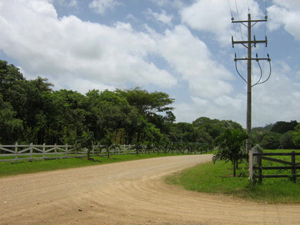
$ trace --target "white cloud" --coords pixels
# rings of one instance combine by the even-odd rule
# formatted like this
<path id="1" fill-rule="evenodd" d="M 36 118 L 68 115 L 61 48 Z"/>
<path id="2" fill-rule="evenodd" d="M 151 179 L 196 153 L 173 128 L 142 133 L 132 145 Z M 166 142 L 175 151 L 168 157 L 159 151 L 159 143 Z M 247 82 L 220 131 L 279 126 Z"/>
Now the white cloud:
<path id="1" fill-rule="evenodd" d="M 148 16 L 149 17 L 155 19 L 155 20 L 160 22 L 169 26 L 170 26 L 174 25 L 172 23 L 173 16 L 171 15 L 169 15 L 165 12 L 167 11 L 161 10 L 161 13 L 158 13 L 154 12 L 150 9 L 148 9 L 146 13 Z"/>
<path id="2" fill-rule="evenodd" d="M 111 91 L 115 90 L 115 86 L 108 85 L 101 83 L 91 81 L 80 77 L 76 79 L 72 79 L 70 74 L 70 76 L 66 76 L 58 78 L 56 77 L 49 77 L 49 82 L 50 82 L 55 85 L 54 86 L 53 90 L 57 90 L 64 89 L 73 90 L 83 94 L 87 93 L 89 91 L 94 89 L 102 91 L 106 90 L 106 89 Z"/>
<path id="3" fill-rule="evenodd" d="M 233 79 L 232 74 L 225 68 L 217 62 L 212 59 L 211 54 L 205 43 L 194 36 L 191 33 L 185 26 L 179 25 L 173 31 L 167 30 L 164 37 L 162 37 L 159 47 L 162 55 L 169 63 L 176 72 L 182 76 L 182 79 L 188 81 L 191 93 L 195 96 L 198 96 L 210 99 L 217 97 L 221 95 L 228 94 L 233 90 L 232 86 L 226 81 Z"/>
<path id="4" fill-rule="evenodd" d="M 272 74 L 271 78 L 265 83 L 261 85 L 255 86 L 253 89 L 253 120 L 254 126 L 259 126 L 263 125 L 267 123 L 274 123 L 277 121 L 288 121 L 295 120 L 299 119 L 298 110 L 300 107 L 299 97 L 300 95 L 299 88 L 299 84 L 293 80 L 293 72 L 290 66 L 289 66 L 284 62 L 278 62 L 273 65 Z"/>
<path id="5" fill-rule="evenodd" d="M 281 6 L 287 8 L 296 10 L 300 10 L 300 3 L 299 1 L 291 0 L 273 0 L 273 3 L 279 6 Z"/>
<path id="6" fill-rule="evenodd" d="M 300 107 L 300 90 L 299 92 L 300 83 L 294 81 L 294 70 L 284 62 L 282 61 L 274 64 L 271 78 L 266 83 L 252 87 L 252 127 L 262 126 L 279 121 L 283 121 L 300 120 L 298 111 Z M 246 127 L 246 89 L 245 92 L 231 97 L 228 95 L 221 95 L 213 99 L 208 99 L 192 96 L 192 103 L 187 103 L 175 104 L 175 114 L 178 122 L 185 121 L 191 122 L 197 118 L 204 116 L 211 118 L 215 118 L 227 120 L 233 120 Z"/>
<path id="7" fill-rule="evenodd" d="M 299 16 L 300 10 L 300 3 L 299 1 L 287 0 L 280 1 L 276 0 L 272 6 L 268 8 L 268 10 L 270 21 L 268 24 L 268 28 L 272 31 L 272 30 L 279 29 L 282 25 L 286 31 L 292 35 L 299 41 L 300 39 L 300 30 L 299 26 L 300 20 Z"/>
<path id="8" fill-rule="evenodd" d="M 37 0 L 25 1 L 12 0 L 5 4 L 0 8 L 0 25 L 2 28 L 0 38 L 0 48 L 8 55 L 18 60 L 27 74 L 40 75 L 51 77 L 59 78 L 63 76 L 70 80 L 79 79 L 83 79 L 99 84 L 104 83 L 107 85 L 120 85 L 126 83 L 141 85 L 154 84 L 163 87 L 171 87 L 177 83 L 176 79 L 168 72 L 158 68 L 151 62 L 147 60 L 148 54 L 155 54 L 156 50 L 156 41 L 147 34 L 134 31 L 130 24 L 118 22 L 112 27 L 104 25 L 87 22 L 85 22 L 74 16 L 63 17 L 62 19 L 57 19 L 57 14 L 53 6 L 46 1 Z"/>
<path id="9" fill-rule="evenodd" d="M 196 97 L 192 97 L 192 103 L 186 104 L 188 103 L 175 104 L 175 109 L 176 121 L 179 122 L 186 121 L 191 122 L 195 120 L 200 117 L 208 117 L 212 119 L 216 118 L 222 120 L 233 120 L 239 123 L 244 126 L 246 121 L 246 95 L 238 95 L 234 97 L 225 96 L 221 96 L 213 100 L 209 100 Z"/>
<path id="10" fill-rule="evenodd" d="M 195 3 L 183 9 L 180 14 L 181 14 L 182 22 L 186 24 L 193 29 L 201 31 L 209 32 L 215 34 L 216 38 L 220 43 L 222 45 L 228 45 L 231 39 L 231 36 L 236 33 L 231 22 L 231 13 L 238 19 L 247 19 L 248 11 L 247 4 L 251 8 L 251 12 L 254 18 L 260 18 L 261 12 L 257 3 L 253 0 L 241 0 L 237 1 L 237 5 L 238 11 L 234 6 L 233 8 L 234 3 L 232 2 L 229 8 L 228 1 L 212 0 L 197 0 Z"/>
<path id="11" fill-rule="evenodd" d="M 89 5 L 89 7 L 95 11 L 97 13 L 101 15 L 103 15 L 105 14 L 107 10 L 112 10 L 117 6 L 121 5 L 121 3 L 119 1 L 115 0 L 93 0 Z"/>

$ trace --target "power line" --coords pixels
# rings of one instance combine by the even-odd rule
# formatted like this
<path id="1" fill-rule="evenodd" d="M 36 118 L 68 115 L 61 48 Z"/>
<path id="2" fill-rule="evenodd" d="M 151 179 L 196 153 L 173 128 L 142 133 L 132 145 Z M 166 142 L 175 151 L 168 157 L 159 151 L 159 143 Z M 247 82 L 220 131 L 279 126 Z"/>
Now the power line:
<path id="1" fill-rule="evenodd" d="M 235 0 L 235 5 L 238 18 L 238 20 L 240 20 L 239 9 L 238 11 L 237 1 Z M 240 29 L 241 37 L 242 41 L 243 39 L 242 24 L 241 25 L 240 23 Z M 244 48 L 245 53 L 244 51 L 245 55 L 246 55 L 246 51 Z"/>

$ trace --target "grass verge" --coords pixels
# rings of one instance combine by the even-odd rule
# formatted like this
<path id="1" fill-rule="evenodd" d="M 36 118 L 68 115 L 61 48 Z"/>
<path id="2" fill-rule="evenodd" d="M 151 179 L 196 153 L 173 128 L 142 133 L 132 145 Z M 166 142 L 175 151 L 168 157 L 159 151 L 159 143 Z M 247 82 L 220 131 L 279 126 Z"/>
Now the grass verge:
<path id="1" fill-rule="evenodd" d="M 152 158 L 156 157 L 171 156 L 175 156 L 179 154 L 162 154 L 152 153 L 150 154 L 128 155 L 111 155 L 110 158 L 105 157 L 101 156 L 92 156 L 93 160 L 88 160 L 85 158 L 77 158 L 61 159 L 39 160 L 34 160 L 31 162 L 27 160 L 16 162 L 18 163 L 12 162 L 0 162 L 0 177 L 10 176 L 15 175 L 33 173 L 63 169 L 97 165 L 109 163 L 120 162 L 134 160 Z"/>
<path id="2" fill-rule="evenodd" d="M 262 185 L 253 185 L 248 182 L 248 170 L 245 169 L 245 164 L 240 164 L 240 168 L 237 172 L 238 177 L 232 177 L 233 172 L 231 163 L 225 163 L 220 161 L 215 164 L 211 163 L 202 164 L 196 167 L 187 169 L 180 173 L 167 177 L 165 181 L 169 184 L 172 184 L 180 186 L 188 190 L 207 193 L 231 195 L 235 197 L 258 202 L 276 204 L 280 203 L 285 204 L 300 204 L 300 180 L 296 184 L 291 182 L 286 179 L 268 179 L 264 180 Z"/>

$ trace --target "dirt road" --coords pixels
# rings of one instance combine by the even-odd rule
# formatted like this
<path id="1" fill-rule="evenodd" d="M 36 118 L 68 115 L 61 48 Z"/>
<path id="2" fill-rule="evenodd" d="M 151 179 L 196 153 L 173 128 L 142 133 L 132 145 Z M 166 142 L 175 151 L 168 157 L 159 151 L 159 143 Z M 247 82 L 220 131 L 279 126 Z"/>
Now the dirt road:
<path id="1" fill-rule="evenodd" d="M 63 170 L 10 177 L 0 179 L 0 224 L 113 224 L 162 224 L 171 225 L 200 224 L 300 224 L 300 205 L 277 205 L 261 204 L 232 199 L 228 197 L 189 192 L 173 186 L 166 185 L 163 181 L 164 176 L 194 165 L 211 160 L 211 155 L 195 155 L 191 156 L 180 156 L 151 159 Z"/>

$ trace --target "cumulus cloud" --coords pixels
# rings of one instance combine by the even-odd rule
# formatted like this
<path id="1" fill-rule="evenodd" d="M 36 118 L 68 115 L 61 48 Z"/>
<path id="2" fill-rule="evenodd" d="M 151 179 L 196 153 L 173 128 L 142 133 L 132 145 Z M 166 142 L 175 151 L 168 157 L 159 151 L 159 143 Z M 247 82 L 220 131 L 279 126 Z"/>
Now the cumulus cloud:
<path id="1" fill-rule="evenodd" d="M 247 19 L 248 11 L 247 4 L 251 8 L 251 12 L 254 17 L 258 18 L 261 16 L 261 12 L 257 3 L 253 0 L 239 0 L 236 5 L 237 9 L 232 1 L 228 6 L 228 1 L 212 0 L 198 0 L 193 4 L 185 8 L 180 12 L 181 16 L 182 22 L 186 24 L 191 28 L 196 30 L 208 32 L 213 33 L 218 41 L 223 45 L 228 45 L 228 42 L 230 42 L 231 35 L 236 33 L 231 23 L 231 12 L 236 19 L 242 20 Z"/>
<path id="2" fill-rule="evenodd" d="M 177 123 L 178 122 L 186 121 L 191 122 L 200 117 L 208 117 L 212 119 L 216 118 L 222 120 L 233 120 L 239 123 L 244 126 L 246 126 L 246 96 L 239 94 L 233 97 L 225 96 L 221 96 L 213 100 L 209 100 L 197 97 L 192 97 L 192 103 L 183 103 L 175 104 L 175 111 Z"/>
<path id="3" fill-rule="evenodd" d="M 299 16 L 298 16 L 300 12 L 300 3 L 299 1 L 287 0 L 280 1 L 276 0 L 273 5 L 268 8 L 268 10 L 270 21 L 268 24 L 268 27 L 271 31 L 276 30 L 283 26 L 286 31 L 292 35 L 299 41 L 300 39 L 300 30 L 299 26 L 300 20 Z"/>
<path id="4" fill-rule="evenodd" d="M 292 79 L 295 71 L 283 61 L 281 61 L 274 63 L 272 76 L 268 81 L 262 85 L 258 85 L 252 88 L 252 127 L 262 126 L 279 121 L 290 121 L 298 118 L 297 112 L 299 111 L 300 105 L 299 99 L 300 97 L 300 90 L 299 92 L 300 83 Z M 211 118 L 215 118 L 227 120 L 232 120 L 232 117 L 237 122 L 246 127 L 246 104 L 247 98 L 245 89 L 244 93 L 233 95 L 221 95 L 213 99 L 209 99 L 193 96 L 191 97 L 192 103 L 183 103 L 175 104 L 175 111 L 177 122 L 186 121 L 191 122 L 197 118 L 204 116 Z"/>
<path id="5" fill-rule="evenodd" d="M 253 109 L 254 113 L 253 114 L 254 119 L 256 125 L 260 124 L 269 123 L 273 123 L 277 121 L 286 121 L 295 120 L 295 112 L 297 112 L 300 106 L 299 98 L 300 94 L 299 89 L 299 82 L 294 82 L 292 75 L 294 72 L 291 67 L 287 65 L 284 61 L 279 61 L 281 62 L 274 63 L 271 77 L 269 81 L 262 85 L 256 86 L 253 89 L 253 99 L 254 105 Z"/>
<path id="6" fill-rule="evenodd" d="M 22 64 L 22 68 L 28 73 L 39 75 L 41 74 L 58 78 L 62 76 L 66 76 L 70 79 L 80 79 L 84 78 L 94 83 L 105 83 L 108 85 L 120 85 L 128 82 L 138 85 L 154 84 L 163 87 L 170 87 L 176 84 L 177 80 L 166 70 L 158 69 L 155 64 L 147 60 L 148 54 L 153 54 L 156 50 L 156 41 L 147 34 L 135 31 L 130 24 L 120 22 L 111 27 L 104 25 L 87 22 L 85 22 L 74 16 L 64 17 L 58 20 L 56 11 L 53 6 L 46 1 L 36 0 L 21 2 L 17 0 L 13 0 L 8 3 L 4 4 L 0 7 L 0 26 L 3 27 L 0 38 L 0 48 L 8 55 L 15 58 Z"/>
<path id="7" fill-rule="evenodd" d="M 164 57 L 176 72 L 182 76 L 182 79 L 189 83 L 190 92 L 195 96 L 211 99 L 220 95 L 229 94 L 233 89 L 228 80 L 234 79 L 233 78 L 232 74 L 225 68 L 217 62 L 212 59 L 211 54 L 205 43 L 200 40 L 196 37 L 192 35 L 188 28 L 182 25 L 178 25 L 172 31 L 168 30 L 165 33 L 160 42 L 159 48 L 163 57 Z"/>
<path id="8" fill-rule="evenodd" d="M 170 26 L 174 25 L 172 23 L 173 16 L 171 15 L 169 15 L 165 12 L 167 11 L 161 10 L 161 13 L 158 13 L 154 12 L 150 9 L 148 9 L 146 13 L 146 15 L 150 18 L 152 18 L 159 22 L 160 22 L 169 26 Z"/>
<path id="9" fill-rule="evenodd" d="M 115 0 L 93 0 L 89 5 L 89 7 L 95 11 L 97 13 L 101 15 L 104 15 L 107 11 L 108 10 L 112 10 L 117 6 L 121 5 L 121 3 L 119 1 Z"/>

